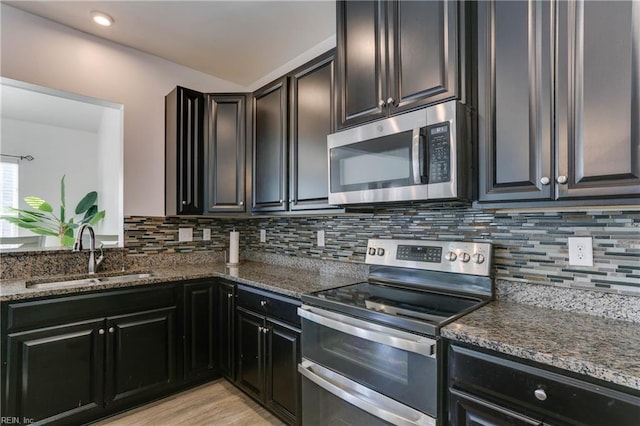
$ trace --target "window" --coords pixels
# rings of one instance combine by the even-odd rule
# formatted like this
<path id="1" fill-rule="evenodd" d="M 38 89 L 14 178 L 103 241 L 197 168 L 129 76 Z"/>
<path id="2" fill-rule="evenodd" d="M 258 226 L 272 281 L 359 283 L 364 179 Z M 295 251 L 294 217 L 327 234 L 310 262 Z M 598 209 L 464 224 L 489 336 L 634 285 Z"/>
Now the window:
<path id="1" fill-rule="evenodd" d="M 17 162 L 1 160 L 0 163 L 0 214 L 6 215 L 11 214 L 18 215 L 6 211 L 5 208 L 9 207 L 18 208 L 19 204 L 19 195 L 18 191 L 19 185 L 19 167 Z M 4 220 L 0 220 L 0 237 L 13 237 L 18 236 L 18 229 L 17 225 L 8 222 Z"/>

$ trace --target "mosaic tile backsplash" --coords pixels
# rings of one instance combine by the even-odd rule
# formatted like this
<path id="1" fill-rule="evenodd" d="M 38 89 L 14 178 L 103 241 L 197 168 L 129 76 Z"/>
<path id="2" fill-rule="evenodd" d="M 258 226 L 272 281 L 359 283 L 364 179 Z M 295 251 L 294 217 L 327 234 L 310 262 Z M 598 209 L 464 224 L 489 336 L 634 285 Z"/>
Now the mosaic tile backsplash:
<path id="1" fill-rule="evenodd" d="M 128 254 L 152 254 L 209 251 L 221 252 L 227 249 L 229 232 L 234 229 L 241 232 L 241 251 L 248 255 L 252 253 L 268 253 L 317 259 L 364 263 L 366 243 L 369 238 L 442 239 L 479 241 L 488 241 L 494 244 L 494 270 L 496 278 L 505 280 L 610 291 L 640 295 L 640 211 L 532 212 L 498 212 L 460 207 L 434 209 L 418 205 L 409 207 L 396 207 L 370 213 L 312 217 L 277 217 L 244 219 L 129 217 L 125 219 L 125 243 Z M 568 236 L 593 236 L 594 267 L 568 266 Z M 178 231 L 180 227 L 193 228 L 194 242 L 178 242 Z M 316 247 L 316 230 L 325 230 L 325 247 Z M 211 229 L 211 240 L 205 242 L 202 238 L 204 228 Z M 266 229 L 267 243 L 260 243 L 260 229 Z"/>

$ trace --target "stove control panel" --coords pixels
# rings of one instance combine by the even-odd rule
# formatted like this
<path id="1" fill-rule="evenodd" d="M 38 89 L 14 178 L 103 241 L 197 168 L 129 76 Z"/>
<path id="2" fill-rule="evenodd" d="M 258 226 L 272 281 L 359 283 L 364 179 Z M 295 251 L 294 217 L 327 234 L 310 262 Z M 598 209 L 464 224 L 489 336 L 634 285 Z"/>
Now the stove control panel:
<path id="1" fill-rule="evenodd" d="M 463 273 L 467 274 L 489 276 L 491 271 L 492 255 L 492 247 L 490 243 L 483 243 L 456 241 L 399 240 L 369 239 L 366 254 L 366 264 L 401 267 L 448 272 Z"/>

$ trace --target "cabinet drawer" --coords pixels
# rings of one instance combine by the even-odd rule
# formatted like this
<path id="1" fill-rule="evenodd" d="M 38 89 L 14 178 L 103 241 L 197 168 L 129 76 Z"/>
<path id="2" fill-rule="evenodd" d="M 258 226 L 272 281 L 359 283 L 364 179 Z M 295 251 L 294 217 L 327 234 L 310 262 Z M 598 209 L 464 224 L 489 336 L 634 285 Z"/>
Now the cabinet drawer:
<path id="1" fill-rule="evenodd" d="M 567 424 L 571 425 L 592 424 L 633 425 L 640 417 L 640 398 L 548 371 L 461 347 L 451 346 L 449 354 L 449 385 L 451 389 L 465 393 L 553 424 Z"/>
<path id="2" fill-rule="evenodd" d="M 296 326 L 300 328 L 300 319 L 297 313 L 297 309 L 301 304 L 300 300 L 277 295 L 273 293 L 241 285 L 238 285 L 237 292 L 237 306 L 259 313 L 269 317 L 276 318 Z"/>
<path id="3" fill-rule="evenodd" d="M 121 290 L 109 290 L 103 292 L 51 298 L 9 304 L 7 308 L 7 327 L 9 331 L 13 331 L 44 326 L 51 326 L 73 321 L 80 321 L 85 319 L 102 317 L 143 310 L 148 310 L 175 305 L 174 285 L 154 285 L 141 288 Z"/>

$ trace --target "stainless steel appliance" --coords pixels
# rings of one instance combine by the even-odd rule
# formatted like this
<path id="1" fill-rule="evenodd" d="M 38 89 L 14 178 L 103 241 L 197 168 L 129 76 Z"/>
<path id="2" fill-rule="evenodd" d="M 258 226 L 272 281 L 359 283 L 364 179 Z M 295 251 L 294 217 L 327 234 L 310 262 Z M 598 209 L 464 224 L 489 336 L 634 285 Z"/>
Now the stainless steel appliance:
<path id="1" fill-rule="evenodd" d="M 469 196 L 468 186 L 470 150 L 469 111 L 464 105 L 456 101 L 447 102 L 328 135 L 329 203 L 338 205 L 427 200 L 450 200 L 465 199 Z"/>
<path id="2" fill-rule="evenodd" d="M 370 266 L 369 281 L 303 295 L 298 313 L 302 319 L 302 361 L 298 368 L 302 376 L 303 425 L 370 425 L 385 424 L 408 425 L 437 425 L 439 407 L 438 385 L 442 373 L 438 370 L 439 344 L 439 331 L 442 326 L 483 305 L 493 298 L 494 288 L 491 276 L 492 248 L 489 243 L 371 239 L 368 243 L 366 261 Z"/>

